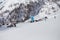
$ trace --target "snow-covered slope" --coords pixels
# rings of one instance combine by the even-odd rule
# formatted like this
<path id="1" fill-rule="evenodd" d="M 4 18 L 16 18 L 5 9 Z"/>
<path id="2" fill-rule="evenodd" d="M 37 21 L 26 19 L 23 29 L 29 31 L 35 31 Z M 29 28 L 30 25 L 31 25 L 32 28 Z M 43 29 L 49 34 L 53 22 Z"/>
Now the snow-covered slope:
<path id="1" fill-rule="evenodd" d="M 0 10 L 0 17 L 3 17 L 1 19 L 4 19 L 4 21 L 2 23 L 4 22 L 4 24 L 9 24 L 9 23 L 12 23 L 11 21 L 14 21 L 16 23 L 19 21 L 19 22 L 23 22 L 26 21 L 32 15 L 34 16 L 37 15 L 39 10 L 41 9 L 42 5 L 44 5 L 44 1 L 36 0 L 34 1 L 34 0 L 29 0 L 27 1 L 27 0 L 23 0 L 22 1 L 20 0 L 19 2 L 18 0 L 12 0 L 12 1 L 11 0 L 7 0 L 6 3 L 3 5 L 4 7 Z M 1 25 L 3 25 L 1 24 Z M 28 2 L 29 1 L 29 2 Z"/>
<path id="2" fill-rule="evenodd" d="M 43 7 L 39 12 L 39 14 L 35 16 L 35 20 L 41 19 L 47 16 L 48 18 L 45 22 L 44 20 L 42 21 L 31 23 L 29 23 L 27 22 L 31 20 L 30 19 L 23 23 L 20 23 L 16 24 L 16 27 L 8 28 L 5 27 L 7 26 L 2 26 L 2 28 L 0 28 L 0 40 L 60 40 L 60 10 L 58 6 L 54 3 L 53 2 L 51 3 L 48 2 L 45 6 L 44 4 Z M 55 20 L 53 16 L 56 16 L 56 18 Z M 53 9 L 55 10 L 52 10 L 51 8 L 54 7 Z M 14 8 L 14 7 L 13 6 L 13 8 Z M 4 9 L 5 9 L 5 8 L 4 7 Z M 6 9 L 7 9 L 7 8 L 6 7 Z M 8 9 L 9 9 L 9 8 L 8 7 Z M 9 14 L 8 13 L 8 15 L 9 15 Z"/>
<path id="3" fill-rule="evenodd" d="M 56 15 L 60 14 L 56 12 L 58 12 L 60 8 L 59 7 L 56 3 L 52 2 L 45 2 L 45 6 L 44 4 L 41 9 L 38 14 L 38 15 L 35 16 L 34 19 L 37 20 L 41 19 L 46 20 L 42 18 L 44 18 L 47 17 L 48 19 L 55 16 Z M 30 19 L 26 21 L 26 22 L 30 21 Z"/>
<path id="4" fill-rule="evenodd" d="M 21 23 L 17 24 L 17 27 L 16 28 L 14 27 L 1 31 L 0 32 L 0 40 L 60 40 L 60 14 L 56 16 L 58 17 L 55 19 L 53 17 L 45 21 L 34 23 Z M 56 13 L 60 13 L 60 11 L 58 12 Z"/>
<path id="5" fill-rule="evenodd" d="M 45 6 L 44 4 L 43 7 L 40 11 L 38 15 L 39 17 L 37 18 L 41 17 L 39 18 L 43 17 L 41 18 L 45 17 L 49 17 L 48 18 L 52 16 L 57 15 L 56 11 L 57 12 L 58 12 L 60 8 L 58 7 L 56 3 L 50 2 L 51 3 L 47 2 Z M 54 9 L 53 10 L 53 8 L 54 8 Z"/>
<path id="6" fill-rule="evenodd" d="M 56 12 L 60 9 L 59 6 L 55 2 L 45 1 L 44 0 L 43 1 L 42 0 L 41 1 L 40 0 L 23 0 L 21 1 L 21 0 L 13 0 L 11 1 L 11 0 L 7 0 L 6 3 L 3 5 L 4 7 L 2 8 L 2 10 L 0 10 L 0 17 L 1 17 L 1 19 L 4 19 L 3 24 L 10 24 L 10 23 L 12 24 L 12 23 L 16 23 L 18 20 L 19 22 L 25 22 L 26 20 L 29 19 L 30 16 L 35 16 L 35 20 L 41 19 L 45 17 L 48 17 L 48 18 L 52 16 L 57 15 Z M 12 20 L 13 22 L 11 22 Z M 27 3 L 29 3 L 27 4 Z M 22 3 L 22 4 L 21 4 Z M 26 5 L 25 5 L 26 4 Z M 2 16 L 1 15 L 2 15 Z M 30 21 L 30 20 L 29 21 Z"/>

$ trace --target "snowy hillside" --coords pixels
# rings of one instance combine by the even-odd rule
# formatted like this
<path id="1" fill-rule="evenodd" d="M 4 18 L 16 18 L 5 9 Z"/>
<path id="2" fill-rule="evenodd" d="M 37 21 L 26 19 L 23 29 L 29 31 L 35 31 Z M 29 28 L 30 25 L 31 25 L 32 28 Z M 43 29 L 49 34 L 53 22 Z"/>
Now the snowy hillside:
<path id="1" fill-rule="evenodd" d="M 52 2 L 45 2 L 46 5 L 43 5 L 43 6 L 39 12 L 37 16 L 36 14 L 35 18 L 34 16 L 35 20 L 43 19 L 44 21 L 45 19 L 42 18 L 48 17 L 48 19 L 55 16 L 56 15 L 60 14 L 56 12 L 58 12 L 60 8 L 59 7 L 56 3 Z M 28 20 L 25 22 L 30 21 L 30 19 Z"/>
<path id="2" fill-rule="evenodd" d="M 2 22 L 0 22 L 0 25 L 4 25 L 2 24 L 7 25 L 12 24 L 12 20 L 13 22 L 14 23 L 27 21 L 25 20 L 29 19 L 30 16 L 34 16 L 38 14 L 39 10 L 43 7 L 41 6 L 44 5 L 44 1 L 37 0 L 33 1 L 35 0 L 29 0 L 31 1 L 27 0 L 29 1 L 25 0 L 20 1 L 16 0 L 17 1 L 14 0 L 10 1 L 12 0 L 7 0 L 5 4 L 2 6 L 4 6 L 0 11 L 1 18 Z"/>
<path id="3" fill-rule="evenodd" d="M 37 0 L 7 0 L 5 4 L 0 6 L 2 6 L 2 7 L 0 11 L 0 40 L 60 40 L 60 6 L 59 8 L 60 2 L 54 1 L 56 0 L 52 1 L 49 1 L 45 0 L 41 1 Z M 33 23 L 30 23 L 31 19 L 30 20 L 30 16 L 34 16 L 34 20 L 37 20 L 39 22 L 34 21 Z M 12 24 L 11 25 L 13 24 L 13 26 L 9 28 L 7 28 L 8 25 Z M 16 23 L 16 27 L 14 27 L 14 23 Z"/>
<path id="4" fill-rule="evenodd" d="M 0 30 L 0 40 L 60 40 L 60 14 L 56 16 L 58 18 L 54 19 L 52 16 L 51 18 L 46 20 L 46 21 L 39 22 L 29 23 L 21 23 L 17 24 L 17 27 L 14 27 L 2 30 L 1 32 Z M 60 11 L 56 12 L 59 13 L 60 13 Z"/>
<path id="5" fill-rule="evenodd" d="M 23 22 L 29 22 L 27 20 L 31 21 L 30 18 L 30 16 L 34 16 L 34 19 L 37 20 L 45 20 L 45 17 L 49 18 L 50 17 L 57 15 L 57 13 L 56 12 L 60 10 L 58 9 L 60 9 L 58 5 L 55 1 L 41 0 L 21 0 L 23 1 L 19 0 L 5 0 L 5 4 L 3 6 L 0 11 L 0 26 L 4 25 L 2 26 L 6 25 L 9 26 L 10 25 L 14 26 L 15 24 Z M 59 5 L 60 5 L 60 4 L 59 3 Z"/>

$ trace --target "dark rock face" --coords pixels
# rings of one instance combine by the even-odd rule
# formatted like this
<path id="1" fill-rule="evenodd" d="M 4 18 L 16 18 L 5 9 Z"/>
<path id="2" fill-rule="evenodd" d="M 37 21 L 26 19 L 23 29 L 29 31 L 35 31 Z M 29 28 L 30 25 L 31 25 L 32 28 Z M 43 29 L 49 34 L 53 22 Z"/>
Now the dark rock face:
<path id="1" fill-rule="evenodd" d="M 41 9 L 42 5 L 44 5 L 44 2 L 43 1 L 38 0 L 38 2 L 35 1 L 35 2 L 30 1 L 29 4 L 25 5 L 24 3 L 21 3 L 18 8 L 16 8 L 13 11 L 10 12 L 7 10 L 4 13 L 6 13 L 9 12 L 9 14 L 6 20 L 4 19 L 3 23 L 4 23 L 4 25 L 9 25 L 11 23 L 12 24 L 15 25 L 16 23 L 19 23 L 19 22 L 24 22 L 31 17 L 30 16 L 34 16 L 38 14 L 40 9 Z M 3 24 L 2 24 L 3 25 Z"/>

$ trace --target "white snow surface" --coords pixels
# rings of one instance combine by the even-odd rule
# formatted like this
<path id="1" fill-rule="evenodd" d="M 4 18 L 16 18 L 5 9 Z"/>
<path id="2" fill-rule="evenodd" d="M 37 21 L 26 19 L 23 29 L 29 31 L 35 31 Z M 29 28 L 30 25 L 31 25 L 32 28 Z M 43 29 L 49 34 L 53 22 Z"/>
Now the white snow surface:
<path id="1" fill-rule="evenodd" d="M 2 31 L 0 31 L 0 40 L 60 40 L 60 14 L 56 16 L 58 17 L 55 19 L 53 17 L 45 21 L 38 22 L 36 23 L 37 22 L 33 23 L 21 23 L 17 24 L 17 27 L 16 28 L 14 27 L 6 29 Z M 58 12 L 56 13 L 59 13 L 60 11 Z"/>
<path id="2" fill-rule="evenodd" d="M 48 2 L 46 6 L 45 4 L 37 16 L 35 16 L 35 19 L 39 19 L 45 17 L 46 16 L 50 19 L 48 19 L 45 21 L 36 22 L 32 23 L 25 23 L 27 22 L 31 19 L 28 20 L 24 23 L 20 23 L 16 24 L 17 26 L 18 27 L 6 28 L 0 29 L 0 40 L 60 40 L 60 12 L 59 8 L 56 4 L 52 3 L 52 5 L 48 5 L 50 4 Z M 53 11 L 51 8 L 53 6 L 56 8 L 57 12 L 53 13 Z M 46 13 L 51 12 L 51 14 L 52 15 L 47 15 L 45 14 L 46 10 L 48 12 Z M 8 0 L 10 5 L 10 3 L 13 3 L 9 1 L 11 0 Z M 44 10 L 44 12 L 42 14 L 41 11 Z M 54 17 L 55 16 L 58 18 L 54 19 Z M 12 0 L 12 1 L 13 1 L 14 0 Z M 17 2 L 18 2 L 18 1 L 17 0 Z M 14 7 L 13 6 L 13 8 L 14 8 Z M 51 11 L 51 10 L 52 10 L 52 11 Z"/>

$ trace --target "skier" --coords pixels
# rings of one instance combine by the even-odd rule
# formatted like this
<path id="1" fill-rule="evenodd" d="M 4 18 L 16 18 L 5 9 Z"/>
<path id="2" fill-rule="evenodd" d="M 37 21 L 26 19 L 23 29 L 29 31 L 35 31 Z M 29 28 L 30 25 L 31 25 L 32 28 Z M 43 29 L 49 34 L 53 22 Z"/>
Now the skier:
<path id="1" fill-rule="evenodd" d="M 31 23 L 34 22 L 34 16 L 30 16 L 31 20 Z"/>

